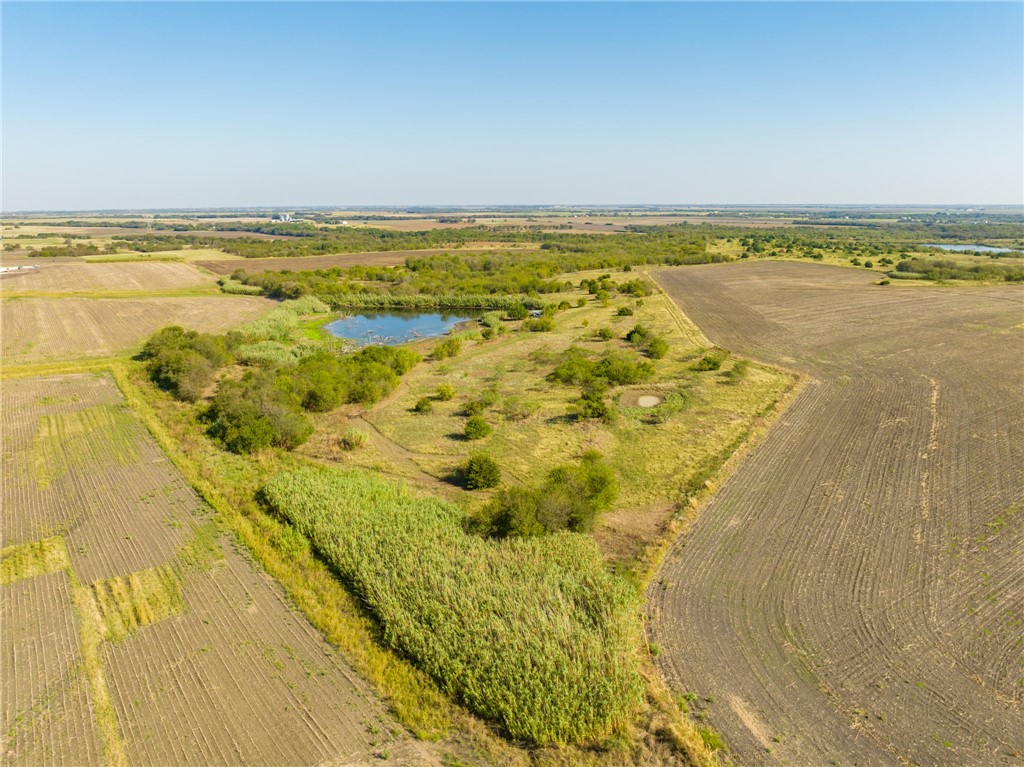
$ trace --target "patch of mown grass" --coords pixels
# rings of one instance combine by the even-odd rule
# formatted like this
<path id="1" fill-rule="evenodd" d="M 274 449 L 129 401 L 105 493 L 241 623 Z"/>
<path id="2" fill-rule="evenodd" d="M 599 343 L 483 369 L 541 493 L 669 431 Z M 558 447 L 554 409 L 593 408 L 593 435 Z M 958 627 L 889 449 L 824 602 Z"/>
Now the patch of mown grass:
<path id="1" fill-rule="evenodd" d="M 71 587 L 72 604 L 79 636 L 79 647 L 88 688 L 91 707 L 102 747 L 106 767 L 127 767 L 128 763 L 125 747 L 118 727 L 116 714 L 104 672 L 101 644 L 103 640 L 103 632 L 101 620 L 91 589 L 79 583 L 72 568 L 68 569 Z"/>
<path id="2" fill-rule="evenodd" d="M 69 559 L 64 539 L 59 535 L 5 548 L 0 552 L 0 585 L 5 585 L 28 577 L 55 572 L 69 567 Z"/>
<path id="3" fill-rule="evenodd" d="M 562 533 L 528 539 L 488 540 L 463 533 L 464 512 L 460 507 L 437 499 L 411 497 L 403 486 L 364 473 L 318 468 L 305 468 L 275 476 L 264 489 L 264 497 L 274 510 L 299 528 L 319 552 L 358 593 L 382 625 L 385 641 L 429 673 L 443 688 L 483 717 L 500 722 L 511 737 L 540 744 L 584 743 L 626 731 L 642 700 L 642 684 L 638 673 L 639 595 L 633 586 L 605 571 L 603 559 L 589 535 Z"/>
<path id="4" fill-rule="evenodd" d="M 172 566 L 164 565 L 126 575 L 94 582 L 89 587 L 99 618 L 100 635 L 107 641 L 120 641 L 137 632 L 140 628 L 184 612 L 185 606 L 178 578 Z"/>
<path id="5" fill-rule="evenodd" d="M 42 489 L 46 489 L 61 476 L 73 468 L 83 466 L 90 462 L 98 461 L 102 464 L 112 462 L 122 465 L 130 465 L 138 460 L 137 434 L 131 413 L 120 405 L 99 405 L 74 411 L 41 416 L 32 447 L 32 466 L 37 485 Z"/>

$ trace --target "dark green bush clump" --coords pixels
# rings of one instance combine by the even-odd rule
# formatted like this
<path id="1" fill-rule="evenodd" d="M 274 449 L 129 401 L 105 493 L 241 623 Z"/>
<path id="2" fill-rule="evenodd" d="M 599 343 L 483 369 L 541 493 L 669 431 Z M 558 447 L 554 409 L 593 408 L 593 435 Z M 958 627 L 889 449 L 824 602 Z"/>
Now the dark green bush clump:
<path id="1" fill-rule="evenodd" d="M 722 349 L 714 349 L 706 354 L 694 365 L 694 369 L 698 371 L 711 371 L 718 370 L 728 357 L 729 353 Z"/>
<path id="2" fill-rule="evenodd" d="M 241 380 L 229 380 L 221 382 L 205 417 L 211 422 L 209 433 L 229 450 L 238 453 L 247 453 L 273 446 L 290 450 L 306 441 L 313 431 L 313 424 L 300 411 L 297 399 L 271 371 L 250 371 Z"/>
<path id="3" fill-rule="evenodd" d="M 662 359 L 667 354 L 668 348 L 667 342 L 647 328 L 639 324 L 635 326 L 626 334 L 625 339 L 636 346 L 642 349 L 647 356 L 653 359 Z"/>
<path id="4" fill-rule="evenodd" d="M 596 379 L 602 380 L 609 385 L 632 385 L 648 379 L 653 375 L 654 369 L 651 363 L 633 358 L 620 352 L 607 352 L 598 360 L 589 359 L 582 350 L 576 347 L 571 347 L 564 353 L 565 360 L 548 376 L 549 380 L 570 384 L 581 385 Z"/>
<path id="5" fill-rule="evenodd" d="M 529 310 L 523 303 L 516 303 L 507 310 L 506 317 L 510 320 L 526 320 L 529 316 Z"/>
<path id="6" fill-rule="evenodd" d="M 536 538 L 495 541 L 463 533 L 461 508 L 433 498 L 412 498 L 404 488 L 367 474 L 315 467 L 276 476 L 263 491 L 264 500 L 308 538 L 316 550 L 359 595 L 382 628 L 382 640 L 435 679 L 443 689 L 480 716 L 498 722 L 510 737 L 540 744 L 589 742 L 625 731 L 642 701 L 642 684 L 638 673 L 639 597 L 634 588 L 606 571 L 600 552 L 590 538 L 565 532 Z"/>
<path id="7" fill-rule="evenodd" d="M 570 406 L 570 413 L 581 420 L 596 419 L 609 423 L 614 420 L 614 410 L 605 398 L 607 387 L 600 379 L 594 379 L 583 385 L 580 398 Z"/>
<path id="8" fill-rule="evenodd" d="M 484 454 L 475 454 L 462 466 L 460 472 L 463 485 L 469 490 L 493 488 L 500 484 L 501 478 L 500 468 L 494 459 Z"/>
<path id="9" fill-rule="evenodd" d="M 489 435 L 492 431 L 492 427 L 479 415 L 474 415 L 469 417 L 464 429 L 464 435 L 467 440 L 479 440 Z"/>
<path id="10" fill-rule="evenodd" d="M 634 312 L 632 308 L 628 307 L 620 307 L 615 314 L 618 316 L 633 316 Z"/>
<path id="11" fill-rule="evenodd" d="M 601 340 L 607 341 L 612 339 L 615 335 L 613 330 L 609 327 L 603 327 L 595 332 L 595 337 Z"/>
<path id="12" fill-rule="evenodd" d="M 428 397 L 422 397 L 418 399 L 413 408 L 414 412 L 424 414 L 432 412 L 433 408 L 433 401 Z"/>
<path id="13" fill-rule="evenodd" d="M 300 360 L 293 372 L 281 374 L 290 378 L 294 390 L 303 408 L 310 411 L 325 412 L 333 409 L 346 402 L 367 404 L 373 404 L 394 390 L 398 383 L 399 376 L 393 365 L 378 361 L 380 355 L 364 355 L 362 351 L 354 355 L 336 356 L 324 351 Z"/>
<path id="14" fill-rule="evenodd" d="M 614 501 L 618 491 L 618 485 L 613 472 L 596 451 L 588 451 L 578 465 L 563 465 L 552 470 L 543 484 L 536 488 L 516 487 L 501 491 L 486 509 L 484 515 L 489 524 L 489 533 L 497 537 L 528 537 L 568 530 L 575 532 L 589 532 L 602 512 L 608 509 Z"/>
<path id="15" fill-rule="evenodd" d="M 176 326 L 170 326 L 157 331 L 145 344 L 141 357 L 147 361 L 146 366 L 149 376 L 158 386 L 169 391 L 178 399 L 191 402 L 198 400 L 204 389 L 212 380 L 214 370 L 230 362 L 230 355 L 223 337 L 199 333 Z"/>

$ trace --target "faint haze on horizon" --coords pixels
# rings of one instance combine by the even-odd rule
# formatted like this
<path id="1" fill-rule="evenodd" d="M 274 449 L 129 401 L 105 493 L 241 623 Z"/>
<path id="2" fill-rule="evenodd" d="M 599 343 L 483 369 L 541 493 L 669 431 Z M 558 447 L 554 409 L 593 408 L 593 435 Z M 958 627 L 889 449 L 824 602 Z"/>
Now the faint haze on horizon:
<path id="1" fill-rule="evenodd" d="M 682 3 L 678 4 L 330 3 L 3 3 L 3 211 L 360 205 L 364 207 L 634 204 L 717 205 L 763 204 L 1018 205 L 1024 202 L 1024 3 Z"/>

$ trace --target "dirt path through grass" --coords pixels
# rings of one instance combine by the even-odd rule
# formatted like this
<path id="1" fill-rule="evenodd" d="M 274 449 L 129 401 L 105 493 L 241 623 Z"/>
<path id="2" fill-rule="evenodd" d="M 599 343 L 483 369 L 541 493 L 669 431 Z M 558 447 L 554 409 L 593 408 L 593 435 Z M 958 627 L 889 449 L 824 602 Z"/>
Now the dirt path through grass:
<path id="1" fill-rule="evenodd" d="M 908 289 L 873 284 L 870 275 L 826 266 L 762 262 L 662 270 L 657 279 L 713 342 L 749 356 L 805 370 L 813 379 L 752 455 L 700 515 L 689 536 L 675 544 L 651 588 L 652 639 L 663 647 L 659 665 L 676 691 L 695 693 L 697 702 L 743 764 L 1020 764 L 1024 757 L 1024 655 L 1021 638 L 1024 613 L 1024 430 L 1024 292 L 1018 287 Z"/>

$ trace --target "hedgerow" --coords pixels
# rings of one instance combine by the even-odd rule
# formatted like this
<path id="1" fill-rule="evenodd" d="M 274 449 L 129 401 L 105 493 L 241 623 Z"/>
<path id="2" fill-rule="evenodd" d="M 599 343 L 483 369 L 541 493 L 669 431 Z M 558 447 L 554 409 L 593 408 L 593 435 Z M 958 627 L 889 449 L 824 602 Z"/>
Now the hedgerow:
<path id="1" fill-rule="evenodd" d="M 622 732 L 641 702 L 643 688 L 638 674 L 639 594 L 624 580 L 607 572 L 595 543 L 587 536 L 564 532 L 536 538 L 496 540 L 464 534 L 462 508 L 439 499 L 411 497 L 404 487 L 364 473 L 312 467 L 277 475 L 261 493 L 270 507 L 294 525 L 359 596 L 382 627 L 383 641 L 431 675 L 444 690 L 477 714 L 499 723 L 511 737 L 541 744 L 585 742 Z"/>

